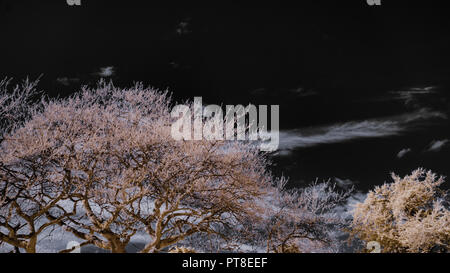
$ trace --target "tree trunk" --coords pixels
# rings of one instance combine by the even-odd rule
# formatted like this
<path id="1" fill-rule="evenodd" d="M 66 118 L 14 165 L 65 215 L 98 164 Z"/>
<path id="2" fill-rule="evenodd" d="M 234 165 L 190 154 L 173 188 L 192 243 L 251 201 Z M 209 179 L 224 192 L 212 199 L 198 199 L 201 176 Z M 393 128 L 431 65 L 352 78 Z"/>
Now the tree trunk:
<path id="1" fill-rule="evenodd" d="M 121 239 L 114 238 L 112 239 L 110 239 L 111 251 L 113 253 L 126 253 L 126 244 L 123 243 L 119 240 Z"/>
<path id="2" fill-rule="evenodd" d="M 119 245 L 112 245 L 111 250 L 112 253 L 126 253 L 126 250 L 125 245 L 121 244 L 117 244 Z"/>
<path id="3" fill-rule="evenodd" d="M 33 238 L 32 236 L 26 246 L 25 251 L 28 253 L 36 253 L 36 246 L 37 240 L 37 236 L 34 236 Z"/>

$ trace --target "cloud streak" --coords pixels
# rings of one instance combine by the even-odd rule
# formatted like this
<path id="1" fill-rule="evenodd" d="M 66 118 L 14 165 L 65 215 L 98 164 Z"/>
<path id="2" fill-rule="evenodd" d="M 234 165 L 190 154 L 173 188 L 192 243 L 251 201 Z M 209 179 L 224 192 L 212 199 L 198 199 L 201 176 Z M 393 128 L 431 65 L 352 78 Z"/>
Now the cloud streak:
<path id="1" fill-rule="evenodd" d="M 441 150 L 449 141 L 448 139 L 443 139 L 445 140 L 435 140 L 431 142 L 427 151 L 432 152 L 437 152 Z"/>
<path id="2" fill-rule="evenodd" d="M 114 75 L 115 73 L 115 67 L 113 66 L 109 66 L 105 67 L 101 67 L 99 71 L 93 74 L 102 77 L 110 77 Z"/>
<path id="3" fill-rule="evenodd" d="M 296 96 L 301 97 L 306 97 L 318 95 L 318 92 L 317 92 L 313 90 L 308 90 L 304 88 L 300 87 L 292 89 L 290 89 L 289 92 L 296 95 Z"/>
<path id="4" fill-rule="evenodd" d="M 347 190 L 353 187 L 353 186 L 358 183 L 349 179 L 341 179 L 337 177 L 335 177 L 334 180 L 335 184 L 339 187 Z"/>
<path id="5" fill-rule="evenodd" d="M 362 102 L 382 102 L 399 101 L 405 106 L 409 108 L 413 108 L 418 109 L 425 106 L 426 102 L 433 98 L 438 99 L 440 95 L 437 87 L 433 86 L 429 86 L 427 87 L 413 87 L 408 89 L 391 91 L 381 96 L 373 97 L 366 97 L 363 99 L 357 101 Z"/>
<path id="6" fill-rule="evenodd" d="M 402 158 L 407 154 L 411 152 L 411 149 L 409 148 L 405 148 L 398 152 L 397 156 L 398 158 Z"/>
<path id="7" fill-rule="evenodd" d="M 56 82 L 62 85 L 67 86 L 71 85 L 73 83 L 77 83 L 81 80 L 77 78 L 62 77 L 60 77 L 56 79 Z"/>
<path id="8" fill-rule="evenodd" d="M 399 135 L 409 130 L 419 127 L 424 121 L 432 119 L 445 119 L 448 117 L 443 113 L 423 108 L 417 111 L 406 114 L 384 118 L 359 121 L 352 121 L 325 126 L 297 130 L 283 131 L 280 132 L 280 150 L 291 150 L 297 148 L 311 147 L 323 144 L 329 144 L 345 142 L 356 139 L 373 138 L 378 138 Z"/>
<path id="9" fill-rule="evenodd" d="M 412 88 L 408 90 L 398 91 L 394 91 L 390 92 L 394 99 L 403 100 L 405 104 L 405 105 L 409 105 L 420 98 L 421 97 L 426 96 L 432 94 L 436 94 L 436 92 L 435 87 L 431 86 L 430 87 L 418 88 Z"/>
<path id="10" fill-rule="evenodd" d="M 182 21 L 177 25 L 176 32 L 179 35 L 185 35 L 190 33 L 192 31 L 189 29 L 190 25 L 189 20 L 185 20 L 187 21 Z"/>

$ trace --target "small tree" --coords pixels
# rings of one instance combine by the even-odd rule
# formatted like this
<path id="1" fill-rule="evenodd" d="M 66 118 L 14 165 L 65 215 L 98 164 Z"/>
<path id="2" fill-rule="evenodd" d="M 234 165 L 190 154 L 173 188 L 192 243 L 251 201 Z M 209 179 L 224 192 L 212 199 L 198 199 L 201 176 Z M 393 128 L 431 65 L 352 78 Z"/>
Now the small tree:
<path id="1" fill-rule="evenodd" d="M 383 252 L 432 252 L 438 247 L 442 247 L 445 251 L 449 251 L 450 239 L 450 212 L 448 208 L 448 195 L 438 187 L 444 182 L 442 177 L 438 178 L 430 171 L 426 172 L 421 168 L 402 178 L 392 174 L 394 182 L 389 184 L 385 184 L 370 191 L 365 201 L 357 205 L 353 215 L 352 234 L 366 242 L 375 241 L 380 243 Z"/>
<path id="2" fill-rule="evenodd" d="M 328 182 L 320 183 L 315 183 L 307 187 L 299 189 L 286 190 L 286 181 L 282 179 L 270 196 L 271 203 L 273 207 L 267 210 L 264 224 L 265 228 L 263 233 L 267 241 L 267 252 L 284 253 L 290 253 L 336 251 L 340 243 L 336 235 L 338 231 L 346 226 L 346 220 L 335 212 L 336 207 L 346 200 L 351 191 L 339 193 L 332 184 Z"/>

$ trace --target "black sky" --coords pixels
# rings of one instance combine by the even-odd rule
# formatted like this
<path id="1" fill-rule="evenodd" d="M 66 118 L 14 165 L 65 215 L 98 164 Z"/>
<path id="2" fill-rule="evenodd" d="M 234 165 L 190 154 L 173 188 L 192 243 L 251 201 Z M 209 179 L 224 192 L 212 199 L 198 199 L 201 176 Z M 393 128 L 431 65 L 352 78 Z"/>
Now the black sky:
<path id="1" fill-rule="evenodd" d="M 0 4 L 0 77 L 8 76 L 20 79 L 28 75 L 33 78 L 43 74 L 40 87 L 52 95 L 67 95 L 78 89 L 80 84 L 92 84 L 99 79 L 95 74 L 102 67 L 114 67 L 115 73 L 111 77 L 117 85 L 129 85 L 136 80 L 163 89 L 168 88 L 178 100 L 202 95 L 205 103 L 224 104 L 279 104 L 281 111 L 281 129 L 286 130 L 299 130 L 355 121 L 376 120 L 387 120 L 425 108 L 445 114 L 449 112 L 450 30 L 449 9 L 437 1 L 383 1 L 380 7 L 369 7 L 365 0 L 341 1 L 297 1 L 293 4 L 227 1 L 183 4 L 170 2 L 164 4 L 151 1 L 82 1 L 81 7 L 69 7 L 64 0 L 38 1 L 2 0 Z M 379 184 L 388 179 L 388 173 L 393 170 L 404 174 L 419 166 L 430 168 L 444 175 L 450 175 L 448 147 L 436 152 L 426 152 L 427 146 L 434 140 L 448 140 L 450 132 L 447 119 L 430 119 L 409 128 L 394 136 L 376 137 L 293 149 L 288 156 L 275 157 L 278 172 L 288 174 L 294 182 L 333 177 L 347 178 L 365 185 Z M 434 86 L 434 96 L 415 97 L 412 104 L 393 96 L 393 92 Z M 406 147 L 413 151 L 404 158 L 397 158 L 397 153 Z M 57 78 L 76 79 L 65 84 L 58 83 Z"/>

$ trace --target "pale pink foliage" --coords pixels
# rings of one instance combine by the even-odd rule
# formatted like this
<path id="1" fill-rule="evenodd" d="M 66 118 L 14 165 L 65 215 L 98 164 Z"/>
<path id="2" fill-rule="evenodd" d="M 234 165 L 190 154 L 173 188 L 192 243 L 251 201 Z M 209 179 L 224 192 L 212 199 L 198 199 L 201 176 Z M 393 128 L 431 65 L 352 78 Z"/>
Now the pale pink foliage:
<path id="1" fill-rule="evenodd" d="M 6 78 L 0 81 L 0 140 L 2 139 L 4 134 L 20 126 L 24 120 L 26 120 L 38 107 L 39 103 L 34 103 L 33 100 L 39 93 L 36 89 L 39 80 L 31 81 L 27 78 L 20 84 L 15 85 L 13 88 L 10 88 L 12 79 Z"/>

